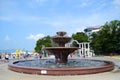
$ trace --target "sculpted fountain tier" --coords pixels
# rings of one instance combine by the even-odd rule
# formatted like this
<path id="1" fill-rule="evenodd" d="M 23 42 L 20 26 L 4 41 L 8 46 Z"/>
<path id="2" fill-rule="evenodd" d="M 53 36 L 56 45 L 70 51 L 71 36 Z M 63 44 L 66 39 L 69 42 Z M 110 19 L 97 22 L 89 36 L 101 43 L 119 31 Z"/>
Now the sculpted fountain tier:
<path id="1" fill-rule="evenodd" d="M 58 47 L 46 47 L 45 49 L 49 51 L 55 55 L 56 63 L 62 63 L 66 64 L 68 60 L 67 57 L 68 59 L 68 55 L 78 49 L 77 47 L 65 47 L 65 43 L 67 43 L 72 39 L 69 37 L 65 36 L 66 32 L 57 32 L 57 36 L 52 37 L 52 41 L 56 43 L 57 45 L 58 43 Z"/>
<path id="2" fill-rule="evenodd" d="M 8 64 L 8 68 L 11 70 L 18 72 L 25 73 L 33 74 L 48 75 L 78 75 L 98 73 L 103 72 L 110 71 L 114 69 L 114 63 L 109 61 L 99 60 L 82 59 L 78 58 L 80 59 L 68 59 L 68 55 L 78 49 L 77 47 L 65 47 L 65 43 L 67 43 L 72 39 L 69 37 L 65 36 L 66 32 L 57 32 L 57 36 L 55 36 L 51 38 L 53 42 L 54 42 L 59 46 L 57 47 L 46 47 L 45 49 L 54 54 L 55 55 L 55 59 L 42 59 L 28 60 L 16 61 Z"/>

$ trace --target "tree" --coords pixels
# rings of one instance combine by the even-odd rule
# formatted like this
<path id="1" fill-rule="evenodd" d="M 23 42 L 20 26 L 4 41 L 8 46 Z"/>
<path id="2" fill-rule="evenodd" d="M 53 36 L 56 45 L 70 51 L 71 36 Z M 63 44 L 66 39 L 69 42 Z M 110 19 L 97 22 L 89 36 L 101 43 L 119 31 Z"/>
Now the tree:
<path id="1" fill-rule="evenodd" d="M 95 52 L 95 53 L 100 54 L 109 55 L 109 53 L 116 53 L 120 47 L 120 21 L 116 20 L 113 21 L 112 20 L 109 24 L 108 22 L 106 23 L 102 26 L 100 27 L 102 27 L 101 30 L 96 33 L 93 33 L 92 36 L 93 37 L 92 40 L 91 45 Z"/>
<path id="2" fill-rule="evenodd" d="M 88 36 L 83 32 L 77 32 L 76 34 L 72 34 L 72 37 L 75 41 L 76 39 L 79 43 L 84 42 L 88 42 Z M 74 46 L 78 46 L 77 43 L 74 42 L 73 44 Z"/>
<path id="3" fill-rule="evenodd" d="M 36 43 L 35 51 L 39 53 L 43 52 L 41 50 L 41 49 L 43 45 L 47 47 L 50 47 L 51 45 L 51 41 L 50 36 L 46 36 L 46 37 L 39 39 Z"/>
<path id="4" fill-rule="evenodd" d="M 76 34 L 72 34 L 72 38 L 76 40 L 80 43 L 81 42 L 88 42 L 88 36 L 83 32 L 77 32 Z"/>

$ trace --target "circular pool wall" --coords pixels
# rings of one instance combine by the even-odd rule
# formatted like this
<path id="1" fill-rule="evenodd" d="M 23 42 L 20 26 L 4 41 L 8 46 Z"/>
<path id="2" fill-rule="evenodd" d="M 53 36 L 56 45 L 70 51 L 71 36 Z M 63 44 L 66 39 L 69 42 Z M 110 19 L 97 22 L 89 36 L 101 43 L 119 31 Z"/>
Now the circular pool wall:
<path id="1" fill-rule="evenodd" d="M 47 75 L 77 75 L 92 74 L 104 72 L 110 71 L 114 69 L 114 63 L 109 61 L 94 60 L 82 59 L 77 59 L 69 60 L 70 62 L 69 64 L 69 61 L 67 66 L 72 64 L 73 65 L 75 66 L 69 67 L 64 67 L 67 65 L 61 65 L 57 64 L 57 67 L 53 66 L 55 64 L 51 62 L 53 61 L 44 59 L 39 61 L 37 60 L 36 62 L 36 60 L 16 61 L 12 63 L 9 63 L 8 66 L 9 69 L 17 72 L 24 73 L 32 74 Z M 83 61 L 89 62 L 86 64 L 90 63 L 91 65 L 89 66 L 84 65 L 85 62 Z M 38 63 L 44 65 L 44 66 L 36 66 L 35 62 L 38 64 Z M 100 64 L 94 65 L 93 63 L 102 63 Z M 79 64 L 79 63 L 82 65 L 76 66 L 76 63 Z M 49 67 L 45 66 L 48 65 L 51 67 Z M 94 66 L 91 66 L 92 64 Z M 78 62 L 81 61 L 83 62 Z M 31 63 L 32 61 L 33 63 Z M 32 64 L 32 66 L 30 65 Z M 34 63 L 35 65 L 33 65 Z M 84 64 L 81 64 L 82 63 Z"/>

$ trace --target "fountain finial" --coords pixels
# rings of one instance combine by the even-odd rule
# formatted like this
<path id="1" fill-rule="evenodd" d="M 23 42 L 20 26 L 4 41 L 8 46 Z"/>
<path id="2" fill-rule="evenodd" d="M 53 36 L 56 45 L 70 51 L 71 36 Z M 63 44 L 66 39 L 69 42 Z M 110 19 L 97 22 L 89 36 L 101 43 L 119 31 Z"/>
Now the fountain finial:
<path id="1" fill-rule="evenodd" d="M 63 36 L 67 33 L 64 31 L 60 31 L 55 33 L 59 36 Z"/>

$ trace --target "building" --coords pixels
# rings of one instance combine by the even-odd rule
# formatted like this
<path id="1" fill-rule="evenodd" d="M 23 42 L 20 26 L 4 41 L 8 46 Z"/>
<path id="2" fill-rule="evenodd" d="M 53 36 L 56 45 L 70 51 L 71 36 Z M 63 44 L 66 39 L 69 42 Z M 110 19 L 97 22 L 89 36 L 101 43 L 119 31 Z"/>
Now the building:
<path id="1" fill-rule="evenodd" d="M 102 28 L 99 26 L 92 26 L 94 27 L 89 27 L 85 29 L 84 30 L 84 31 L 87 35 L 89 39 L 90 42 L 91 37 L 92 39 L 91 34 L 94 32 L 96 32 L 100 30 Z"/>

